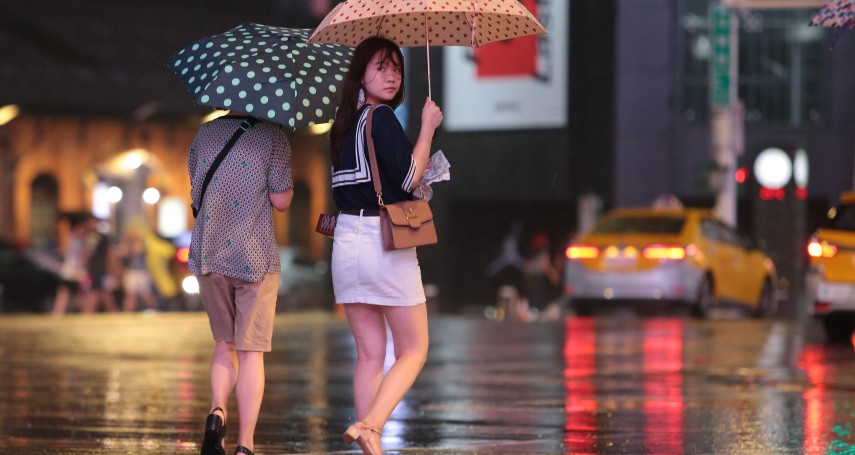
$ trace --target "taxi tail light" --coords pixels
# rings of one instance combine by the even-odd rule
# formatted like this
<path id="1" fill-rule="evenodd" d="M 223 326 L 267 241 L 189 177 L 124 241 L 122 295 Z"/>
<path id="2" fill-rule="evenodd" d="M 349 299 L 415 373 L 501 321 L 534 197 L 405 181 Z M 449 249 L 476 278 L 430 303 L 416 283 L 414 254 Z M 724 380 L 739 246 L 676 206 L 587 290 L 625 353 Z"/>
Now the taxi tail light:
<path id="1" fill-rule="evenodd" d="M 817 258 L 824 257 L 828 258 L 833 257 L 837 254 L 837 246 L 825 241 L 821 241 L 814 237 L 808 242 L 807 248 L 807 252 L 810 257 Z"/>
<path id="2" fill-rule="evenodd" d="M 566 258 L 571 260 L 592 259 L 599 257 L 600 251 L 598 247 L 594 245 L 582 244 L 570 244 L 565 251 Z"/>
<path id="3" fill-rule="evenodd" d="M 677 245 L 649 245 L 642 250 L 642 254 L 646 259 L 655 260 L 683 260 L 686 256 L 686 250 L 683 246 Z"/>

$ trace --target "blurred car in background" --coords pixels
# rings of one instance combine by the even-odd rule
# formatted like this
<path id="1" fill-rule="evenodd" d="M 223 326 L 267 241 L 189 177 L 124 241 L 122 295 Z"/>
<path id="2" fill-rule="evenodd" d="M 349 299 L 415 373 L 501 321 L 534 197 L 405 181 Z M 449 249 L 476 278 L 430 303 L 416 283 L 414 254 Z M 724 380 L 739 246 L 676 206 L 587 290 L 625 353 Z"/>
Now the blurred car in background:
<path id="1" fill-rule="evenodd" d="M 613 210 L 600 217 L 590 230 L 577 236 L 566 250 L 564 277 L 565 293 L 577 315 L 589 315 L 619 304 L 643 312 L 668 306 L 688 308 L 695 317 L 706 317 L 713 308 L 734 304 L 749 309 L 754 317 L 771 316 L 777 313 L 777 276 L 773 261 L 748 238 L 716 218 L 709 209 L 680 208 L 638 208 Z"/>
<path id="2" fill-rule="evenodd" d="M 277 305 L 277 312 L 300 310 L 330 310 L 333 304 L 332 283 L 329 262 L 322 260 L 314 260 L 302 248 L 295 246 L 286 246 L 279 249 L 281 269 Z"/>
<path id="3" fill-rule="evenodd" d="M 42 312 L 49 311 L 52 307 L 54 295 L 61 280 L 58 273 L 4 241 L 0 240 L 0 311 L 5 312 Z M 59 261 L 56 261 L 58 270 Z"/>
<path id="4" fill-rule="evenodd" d="M 806 279 L 806 295 L 808 303 L 808 312 L 822 321 L 829 340 L 835 342 L 849 341 L 855 327 L 855 191 L 842 193 L 839 204 L 828 211 L 828 224 L 814 232 L 808 242 L 807 251 L 809 264 Z"/>
<path id="5" fill-rule="evenodd" d="M 333 299 L 331 278 L 329 265 L 327 261 L 319 260 L 313 260 L 302 248 L 294 246 L 279 247 L 279 252 L 281 271 L 279 277 L 279 286 L 277 300 L 277 312 L 304 310 L 328 310 L 332 307 Z M 197 278 L 188 271 L 186 264 L 189 251 L 189 240 L 185 240 L 186 245 L 179 245 L 177 255 L 183 267 L 179 280 L 183 291 L 185 301 L 190 303 L 194 306 L 197 301 L 200 309 L 201 303 Z"/>

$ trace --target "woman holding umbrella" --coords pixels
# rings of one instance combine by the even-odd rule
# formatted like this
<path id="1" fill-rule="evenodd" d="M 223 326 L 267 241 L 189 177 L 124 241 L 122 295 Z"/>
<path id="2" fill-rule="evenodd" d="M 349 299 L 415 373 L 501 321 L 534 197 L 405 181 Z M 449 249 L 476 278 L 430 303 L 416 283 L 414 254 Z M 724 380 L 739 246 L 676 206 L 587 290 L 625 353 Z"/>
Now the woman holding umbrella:
<path id="1" fill-rule="evenodd" d="M 425 363 L 428 349 L 428 326 L 424 292 L 415 248 L 384 252 L 380 231 L 378 199 L 371 178 L 381 178 L 385 204 L 412 199 L 411 191 L 417 188 L 429 157 L 432 138 L 443 117 L 437 105 L 428 98 L 423 108 L 420 132 L 415 146 L 409 141 L 393 110 L 403 100 L 403 56 L 398 46 L 385 38 L 367 38 L 355 50 L 342 87 L 342 97 L 330 135 L 331 149 L 333 198 L 340 212 L 335 232 L 332 256 L 332 272 L 336 303 L 343 305 L 356 344 L 357 356 L 353 382 L 357 422 L 350 426 L 343 436 L 346 442 L 359 444 L 364 454 L 381 454 L 380 431 L 394 409 L 412 385 Z M 373 176 L 367 171 L 366 134 L 373 138 L 380 175 Z M 393 337 L 396 361 L 384 377 L 387 322 Z M 366 131 L 365 122 L 371 106 L 375 106 L 371 131 Z"/>

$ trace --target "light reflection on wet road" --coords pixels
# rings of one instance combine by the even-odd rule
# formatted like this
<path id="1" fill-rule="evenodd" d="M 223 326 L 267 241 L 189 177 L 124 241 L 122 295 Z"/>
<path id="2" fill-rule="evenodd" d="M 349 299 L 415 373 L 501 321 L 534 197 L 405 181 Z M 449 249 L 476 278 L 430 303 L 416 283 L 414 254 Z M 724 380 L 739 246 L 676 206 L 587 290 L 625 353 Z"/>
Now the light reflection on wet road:
<path id="1" fill-rule="evenodd" d="M 855 454 L 855 357 L 851 346 L 826 345 L 814 324 L 798 321 L 655 319 L 614 318 L 610 319 L 570 318 L 560 322 L 530 324 L 441 316 L 431 319 L 432 348 L 424 372 L 383 431 L 386 453 L 746 454 Z M 165 313 L 154 315 L 71 315 L 63 319 L 33 316 L 0 316 L 0 453 L 57 454 L 198 453 L 198 441 L 208 405 L 208 364 L 212 343 L 204 313 Z M 267 390 L 256 437 L 257 454 L 319 453 L 357 453 L 339 441 L 352 413 L 350 390 L 353 348 L 346 322 L 332 315 L 318 313 L 278 315 L 273 352 L 267 355 Z"/>

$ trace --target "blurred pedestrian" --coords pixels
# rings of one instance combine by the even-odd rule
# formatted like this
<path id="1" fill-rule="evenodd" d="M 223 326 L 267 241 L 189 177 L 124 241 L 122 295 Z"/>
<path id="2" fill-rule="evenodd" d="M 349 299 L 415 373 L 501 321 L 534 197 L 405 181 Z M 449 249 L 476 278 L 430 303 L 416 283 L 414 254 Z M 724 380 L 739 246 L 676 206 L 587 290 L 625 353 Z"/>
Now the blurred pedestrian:
<path id="1" fill-rule="evenodd" d="M 549 237 L 543 231 L 533 234 L 530 244 L 530 250 L 525 267 L 528 306 L 536 309 L 539 315 L 545 313 L 549 305 L 554 305 L 560 293 L 560 274 L 555 265 L 554 259 L 551 251 Z"/>
<path id="2" fill-rule="evenodd" d="M 64 214 L 63 219 L 68 223 L 69 235 L 63 253 L 63 260 L 60 270 L 60 282 L 56 292 L 52 314 L 58 316 L 64 315 L 68 311 L 68 307 L 75 294 L 79 293 L 81 286 L 86 285 L 85 281 L 88 279 L 85 266 L 87 258 L 86 243 L 86 237 L 88 230 L 87 218 L 85 214 L 77 213 Z"/>
<path id="3" fill-rule="evenodd" d="M 172 273 L 171 266 L 176 254 L 176 248 L 174 244 L 149 229 L 144 231 L 144 237 L 146 252 L 146 264 L 157 296 L 160 301 L 161 308 L 175 308 L 179 305 L 176 301 L 179 294 L 178 284 Z"/>
<path id="4" fill-rule="evenodd" d="M 87 257 L 85 266 L 89 281 L 82 300 L 82 312 L 89 314 L 102 309 L 107 312 L 114 312 L 118 311 L 114 293 L 116 289 L 119 269 L 113 246 L 109 237 L 106 232 L 102 232 L 103 226 L 102 221 L 89 213 L 86 222 L 87 226 L 86 243 Z"/>
<path id="5" fill-rule="evenodd" d="M 125 230 L 122 241 L 119 245 L 117 253 L 122 268 L 123 312 L 136 312 L 137 299 L 142 299 L 147 310 L 157 310 L 157 299 L 153 292 L 151 277 L 146 260 L 147 252 L 145 241 L 141 233 L 135 228 Z"/>
<path id="6" fill-rule="evenodd" d="M 402 101 L 404 88 L 404 64 L 402 52 L 393 42 L 380 38 L 368 38 L 356 48 L 343 85 L 341 102 L 330 134 L 333 189 L 333 198 L 340 211 L 335 229 L 332 256 L 332 274 L 336 303 L 343 305 L 356 345 L 357 357 L 353 381 L 357 422 L 350 426 L 343 436 L 346 442 L 359 444 L 364 454 L 381 454 L 381 430 L 397 405 L 411 387 L 425 363 L 428 350 L 428 322 L 425 295 L 415 248 L 387 251 L 383 249 L 380 230 L 378 199 L 371 178 L 382 179 L 383 201 L 387 204 L 414 198 L 411 193 L 418 185 L 429 157 L 432 138 L 443 117 L 439 108 L 429 98 L 423 106 L 420 133 L 415 146 L 409 141 L 393 110 Z M 379 175 L 371 175 L 365 164 L 368 160 L 365 144 L 368 133 L 373 138 Z M 393 339 L 396 360 L 384 377 L 388 322 Z M 367 131 L 365 123 L 371 106 L 375 106 L 371 131 Z"/>
<path id="7" fill-rule="evenodd" d="M 142 217 L 136 217 L 126 222 L 126 230 L 133 230 L 142 240 L 145 251 L 145 268 L 148 273 L 152 291 L 157 302 L 154 306 L 160 309 L 177 308 L 177 302 L 174 301 L 178 295 L 179 290 L 176 279 L 173 275 L 171 267 L 176 258 L 176 247 L 172 242 L 160 236 L 151 229 L 148 222 Z"/>
<path id="8" fill-rule="evenodd" d="M 490 280 L 496 296 L 495 313 L 495 319 L 502 320 L 509 316 L 517 319 L 528 320 L 528 306 L 526 300 L 527 293 L 525 272 L 526 260 L 520 252 L 520 239 L 522 231 L 522 223 L 518 220 L 514 220 L 502 241 L 498 256 L 485 267 L 485 274 Z"/>
<path id="9" fill-rule="evenodd" d="M 290 146 L 282 129 L 275 124 L 259 120 L 244 113 L 232 111 L 229 115 L 208 122 L 199 129 L 192 143 L 188 161 L 193 205 L 198 212 L 190 247 L 189 270 L 198 277 L 202 300 L 208 316 L 215 344 L 210 368 L 212 395 L 210 413 L 207 417 L 201 449 L 202 455 L 223 455 L 228 414 L 226 410 L 231 392 L 236 391 L 239 423 L 236 453 L 253 454 L 254 434 L 265 387 L 264 352 L 270 352 L 280 269 L 278 250 L 274 235 L 273 208 L 283 212 L 289 208 L 293 194 L 290 161 Z M 204 195 L 203 185 L 212 163 L 230 141 L 234 143 L 212 177 Z"/>

